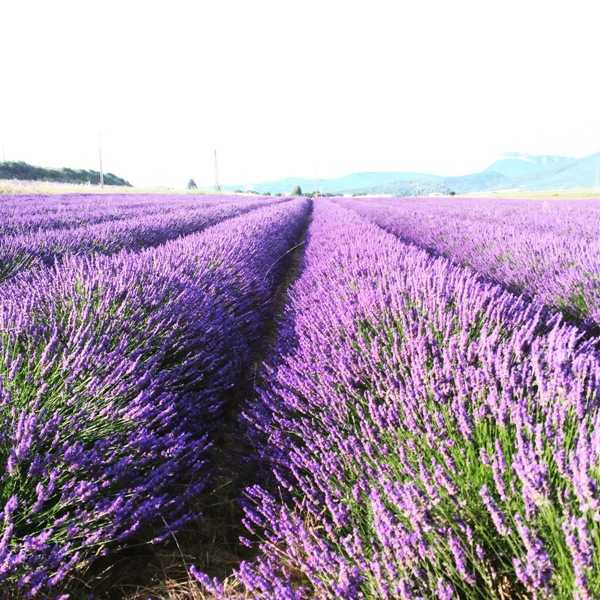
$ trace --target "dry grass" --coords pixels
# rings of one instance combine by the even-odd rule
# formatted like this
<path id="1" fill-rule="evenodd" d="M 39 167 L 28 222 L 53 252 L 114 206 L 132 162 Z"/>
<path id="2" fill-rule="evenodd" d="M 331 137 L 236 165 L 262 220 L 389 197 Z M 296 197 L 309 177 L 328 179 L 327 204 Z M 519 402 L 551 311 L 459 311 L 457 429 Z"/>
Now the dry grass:
<path id="1" fill-rule="evenodd" d="M 199 586 L 192 581 L 182 581 L 178 579 L 170 579 L 167 577 L 162 581 L 160 585 L 149 587 L 140 587 L 135 593 L 125 596 L 125 600 L 146 600 L 150 599 L 155 600 L 216 600 L 216 596 L 204 592 L 199 589 Z M 252 597 L 247 594 L 239 592 L 239 586 L 234 577 L 230 577 L 223 581 L 225 594 L 232 600 L 248 600 Z"/>
<path id="2" fill-rule="evenodd" d="M 184 188 L 158 187 L 143 187 L 115 186 L 107 185 L 101 188 L 99 185 L 66 183 L 39 181 L 30 181 L 11 179 L 0 179 L 0 194 L 9 194 L 13 195 L 20 194 L 65 194 L 69 193 L 88 194 L 137 194 L 141 193 L 164 194 L 192 194 L 196 195 L 211 194 L 211 195 L 220 193 L 208 190 L 188 190 Z M 228 191 L 226 195 L 232 195 Z"/>
<path id="3" fill-rule="evenodd" d="M 216 192 L 212 190 L 187 190 L 186 188 L 158 187 L 105 186 L 101 189 L 100 185 L 60 183 L 54 182 L 13 180 L 0 179 L 0 194 L 64 194 L 68 193 L 91 194 L 137 194 L 141 193 L 164 194 L 195 194 L 202 195 L 206 194 L 215 195 L 221 193 L 227 195 L 234 195 L 234 192 Z M 581 198 L 585 199 L 596 198 L 600 199 L 600 188 L 573 188 L 542 191 L 529 191 L 517 189 L 510 189 L 459 194 L 463 197 L 485 197 L 525 199 L 550 199 L 554 198 L 571 199 Z"/>
<path id="4" fill-rule="evenodd" d="M 511 189 L 482 192 L 473 192 L 459 195 L 465 197 L 487 197 L 513 199 L 589 199 L 597 198 L 600 199 L 600 188 L 574 188 L 570 189 L 559 189 L 540 191 L 529 191 L 518 189 Z"/>

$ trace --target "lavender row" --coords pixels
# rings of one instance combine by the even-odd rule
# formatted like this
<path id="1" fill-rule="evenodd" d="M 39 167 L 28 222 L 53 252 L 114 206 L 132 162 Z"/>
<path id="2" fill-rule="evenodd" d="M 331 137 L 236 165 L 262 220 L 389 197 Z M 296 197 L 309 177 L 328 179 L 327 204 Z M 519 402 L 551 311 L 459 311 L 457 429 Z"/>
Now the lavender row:
<path id="1" fill-rule="evenodd" d="M 41 231 L 34 233 L 0 239 L 0 282 L 13 276 L 21 270 L 50 265 L 67 255 L 74 254 L 80 255 L 93 253 L 112 254 L 123 249 L 136 250 L 157 245 L 174 238 L 192 233 L 223 220 L 274 202 L 273 200 L 258 199 L 251 201 L 241 201 L 191 209 L 185 208 L 168 212 L 97 224 L 74 229 Z"/>
<path id="2" fill-rule="evenodd" d="M 212 468 L 207 462 L 208 432 L 218 422 L 224 396 L 248 365 L 252 346 L 259 336 L 278 278 L 277 261 L 295 243 L 308 211 L 308 201 L 298 200 L 266 207 L 165 245 L 138 253 L 124 252 L 114 256 L 70 257 L 61 265 L 35 273 L 27 282 L 7 282 L 0 305 L 0 460 L 5 468 L 0 484 L 0 589 L 55 598 L 74 571 L 81 571 L 92 558 L 129 542 L 159 541 L 177 531 L 188 520 L 197 516 L 189 504 L 209 483 Z"/>
<path id="3" fill-rule="evenodd" d="M 77 201 L 57 203 L 45 198 L 43 202 L 22 202 L 7 206 L 0 205 L 0 237 L 38 232 L 44 230 L 73 228 L 105 222 L 121 220 L 133 217 L 139 217 L 186 208 L 208 207 L 218 203 L 234 202 L 233 198 L 218 200 L 214 197 L 202 198 L 185 197 L 181 200 L 175 197 L 157 196 L 139 198 L 135 197 L 128 201 L 109 196 L 105 199 L 84 197 Z"/>
<path id="4" fill-rule="evenodd" d="M 92 210 L 97 207 L 110 207 L 114 208 L 171 204 L 183 206 L 192 203 L 220 200 L 224 196 L 149 194 L 81 194 L 19 195 L 0 195 L 0 215 L 16 215 L 22 212 L 33 214 L 49 213 L 48 214 L 72 211 L 83 211 Z"/>
<path id="5" fill-rule="evenodd" d="M 258 536 L 258 560 L 242 564 L 237 574 L 242 592 L 255 599 L 563 598 L 597 598 L 600 594 L 600 410 L 600 361 L 591 341 L 585 341 L 580 330 L 498 286 L 483 282 L 476 274 L 400 241 L 346 209 L 321 201 L 315 207 L 301 276 L 292 287 L 277 348 L 263 375 L 259 397 L 246 411 L 249 433 L 262 460 L 271 467 L 271 484 L 249 488 L 245 523 L 251 535 Z M 192 574 L 217 597 L 226 597 L 221 584 L 192 568 Z"/>
<path id="6" fill-rule="evenodd" d="M 348 201 L 348 205 L 370 220 L 405 240 L 426 248 L 476 270 L 513 291 L 524 292 L 535 300 L 563 311 L 570 316 L 597 327 L 600 323 L 600 241 L 597 236 L 600 226 L 600 202 L 579 200 L 560 201 L 469 199 L 396 199 L 394 200 Z"/>

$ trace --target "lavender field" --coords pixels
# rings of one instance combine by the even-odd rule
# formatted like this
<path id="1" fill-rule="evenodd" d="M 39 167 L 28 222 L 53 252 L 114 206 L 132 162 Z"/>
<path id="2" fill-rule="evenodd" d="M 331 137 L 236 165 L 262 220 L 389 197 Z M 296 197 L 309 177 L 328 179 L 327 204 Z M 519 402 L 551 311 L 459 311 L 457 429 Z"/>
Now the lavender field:
<path id="1" fill-rule="evenodd" d="M 132 195 L 0 196 L 0 522 L 0 598 L 324 599 L 521 598 L 592 599 L 600 596 L 600 201 L 409 198 L 336 198 Z M 182 568 L 179 582 L 152 567 L 133 573 L 151 553 L 173 555 Z M 217 564 L 226 534 L 231 538 L 226 559 Z M 189 537 L 203 538 L 202 550 L 184 544 Z"/>

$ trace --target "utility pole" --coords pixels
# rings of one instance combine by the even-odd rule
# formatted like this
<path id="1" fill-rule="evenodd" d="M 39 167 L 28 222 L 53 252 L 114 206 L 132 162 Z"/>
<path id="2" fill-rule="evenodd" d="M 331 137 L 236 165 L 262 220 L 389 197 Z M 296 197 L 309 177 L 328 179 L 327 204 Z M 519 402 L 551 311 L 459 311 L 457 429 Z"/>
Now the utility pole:
<path id="1" fill-rule="evenodd" d="M 99 167 L 100 179 L 99 184 L 100 182 L 100 187 L 103 188 L 104 184 L 104 178 L 102 160 L 102 139 L 101 132 L 98 137 L 98 151 Z"/>
<path id="2" fill-rule="evenodd" d="M 222 191 L 219 183 L 218 168 L 217 151 L 218 150 L 214 149 L 214 162 L 215 184 L 215 190 L 218 192 Z"/>

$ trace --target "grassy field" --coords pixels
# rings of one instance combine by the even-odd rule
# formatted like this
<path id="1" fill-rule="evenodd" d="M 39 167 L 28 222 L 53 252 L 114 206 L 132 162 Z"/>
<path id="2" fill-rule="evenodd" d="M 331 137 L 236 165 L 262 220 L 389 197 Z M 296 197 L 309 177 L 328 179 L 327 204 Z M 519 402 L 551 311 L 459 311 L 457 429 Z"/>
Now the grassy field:
<path id="1" fill-rule="evenodd" d="M 574 188 L 570 189 L 559 189 L 540 191 L 529 191 L 517 189 L 510 189 L 493 191 L 479 192 L 473 192 L 461 195 L 465 197 L 483 197 L 527 199 L 561 198 L 565 199 L 588 198 L 600 198 L 600 188 Z"/>
<path id="2" fill-rule="evenodd" d="M 114 194 L 137 194 L 141 193 L 166 194 L 217 194 L 214 190 L 206 189 L 188 190 L 184 188 L 166 187 L 102 186 L 87 184 L 76 184 L 36 181 L 8 180 L 0 179 L 0 194 L 63 194 L 67 193 Z M 460 194 L 464 197 L 521 198 L 526 199 L 561 198 L 600 198 L 600 188 L 573 188 L 542 191 L 530 191 L 511 189 Z M 227 192 L 228 196 L 233 193 Z"/>
<path id="3" fill-rule="evenodd" d="M 129 194 L 149 193 L 158 194 L 204 194 L 209 193 L 214 194 L 214 191 L 202 190 L 188 190 L 184 188 L 162 187 L 147 188 L 131 186 L 108 186 L 100 187 L 99 185 L 85 184 L 77 184 L 53 182 L 36 181 L 12 180 L 0 179 L 0 194 L 63 194 L 67 193 L 114 194 L 120 194 L 124 193 Z"/>

